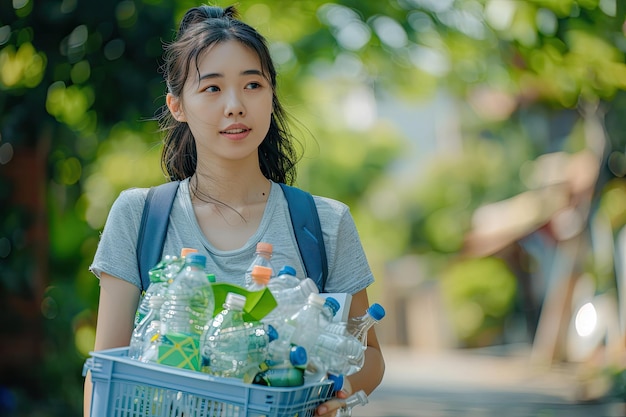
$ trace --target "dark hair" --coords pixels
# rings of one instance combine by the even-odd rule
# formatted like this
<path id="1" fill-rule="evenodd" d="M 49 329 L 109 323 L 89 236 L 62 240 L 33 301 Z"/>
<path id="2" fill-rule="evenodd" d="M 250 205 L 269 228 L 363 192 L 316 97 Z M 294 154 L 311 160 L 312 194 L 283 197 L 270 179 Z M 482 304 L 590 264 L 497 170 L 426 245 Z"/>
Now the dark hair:
<path id="1" fill-rule="evenodd" d="M 213 45 L 230 40 L 236 40 L 256 53 L 259 57 L 264 74 L 271 83 L 273 92 L 273 111 L 268 132 L 258 149 L 259 164 L 262 172 L 265 177 L 275 182 L 293 183 L 295 179 L 295 165 L 297 157 L 288 126 L 286 114 L 276 95 L 276 71 L 268 49 L 266 40 L 255 29 L 239 20 L 236 8 L 232 6 L 224 8 L 203 5 L 189 9 L 181 21 L 175 40 L 164 46 L 163 64 L 162 69 L 168 92 L 180 98 L 186 78 L 194 65 L 198 72 L 197 63 L 198 56 Z M 190 177 L 195 173 L 197 162 L 197 153 L 194 139 L 187 123 L 176 121 L 165 105 L 157 116 L 161 130 L 165 133 L 161 158 L 162 169 L 170 180 L 180 180 Z"/>

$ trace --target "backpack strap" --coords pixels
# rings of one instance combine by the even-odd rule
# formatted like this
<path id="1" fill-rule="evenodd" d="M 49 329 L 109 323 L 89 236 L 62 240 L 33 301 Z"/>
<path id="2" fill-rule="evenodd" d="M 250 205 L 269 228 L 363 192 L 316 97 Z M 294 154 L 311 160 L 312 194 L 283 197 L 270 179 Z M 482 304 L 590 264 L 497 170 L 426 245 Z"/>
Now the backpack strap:
<path id="1" fill-rule="evenodd" d="M 178 189 L 179 181 L 173 181 L 157 186 L 151 187 L 146 198 L 141 220 L 137 244 L 137 259 L 141 280 L 142 292 L 146 290 L 150 283 L 149 274 L 149 270 L 160 261 L 162 254 L 166 233 L 169 222 L 169 215 Z"/>
<path id="2" fill-rule="evenodd" d="M 320 291 L 323 292 L 328 274 L 328 270 L 327 257 L 321 227 L 317 210 L 313 197 L 310 193 L 295 187 L 280 183 L 280 185 L 287 200 L 295 236 L 307 275 L 316 283 Z"/>

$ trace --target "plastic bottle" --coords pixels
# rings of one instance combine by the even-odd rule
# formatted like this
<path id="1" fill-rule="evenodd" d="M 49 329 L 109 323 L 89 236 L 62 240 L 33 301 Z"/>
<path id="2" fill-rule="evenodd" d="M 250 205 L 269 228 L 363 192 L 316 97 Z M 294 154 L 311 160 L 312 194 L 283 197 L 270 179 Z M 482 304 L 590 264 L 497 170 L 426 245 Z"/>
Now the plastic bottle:
<path id="1" fill-rule="evenodd" d="M 158 349 L 161 343 L 161 320 L 153 320 L 150 324 L 146 330 L 144 337 L 144 343 L 139 360 L 142 362 L 157 362 L 158 356 Z"/>
<path id="2" fill-rule="evenodd" d="M 304 384 L 305 380 L 304 376 L 306 371 L 301 367 L 291 366 L 293 367 L 270 368 L 255 375 L 254 379 L 252 381 L 253 384 L 268 386 L 283 387 L 289 387 L 300 386 Z"/>
<path id="3" fill-rule="evenodd" d="M 350 335 L 342 335 L 326 332 L 321 332 L 317 338 L 314 345 L 310 348 L 309 355 L 318 359 L 327 373 L 342 374 L 349 375 L 354 364 L 360 364 L 364 359 L 364 348 L 358 339 Z"/>
<path id="4" fill-rule="evenodd" d="M 365 405 L 369 402 L 367 396 L 363 390 L 359 390 L 353 394 L 345 400 L 345 404 L 337 410 L 335 417 L 350 417 L 352 414 L 352 410 L 355 406 L 360 405 Z"/>
<path id="5" fill-rule="evenodd" d="M 185 265 L 167 289 L 164 302 L 161 309 L 162 334 L 179 333 L 191 335 L 201 335 L 207 323 L 211 318 L 213 314 L 215 301 L 211 285 L 205 271 L 206 256 L 196 253 L 192 253 L 187 256 Z"/>
<path id="6" fill-rule="evenodd" d="M 325 301 L 323 310 L 322 315 L 322 327 L 326 328 L 326 327 L 332 323 L 336 314 L 339 310 L 341 306 L 338 300 L 331 296 L 327 296 Z"/>
<path id="7" fill-rule="evenodd" d="M 201 337 L 202 371 L 218 376 L 227 377 L 243 378 L 248 369 L 248 331 L 243 316 L 243 309 L 247 298 L 237 293 L 228 293 L 225 300 L 222 311 L 215 316 Z"/>
<path id="8" fill-rule="evenodd" d="M 271 268 L 259 265 L 254 265 L 251 275 L 252 281 L 246 288 L 249 291 L 258 291 L 262 290 L 267 286 L 269 282 L 273 272 Z"/>
<path id="9" fill-rule="evenodd" d="M 150 284 L 144 293 L 139 304 L 135 318 L 135 328 L 142 319 L 143 319 L 150 309 L 149 303 L 152 295 L 157 294 L 164 296 L 167 287 L 184 266 L 186 256 L 191 253 L 196 253 L 198 250 L 191 248 L 181 248 L 180 257 L 165 255 L 159 263 L 149 271 Z"/>
<path id="10" fill-rule="evenodd" d="M 310 294 L 319 294 L 319 289 L 313 280 L 309 278 L 304 278 L 298 286 L 277 291 L 272 293 L 277 303 L 277 307 L 264 317 L 262 321 L 274 324 L 278 324 L 283 322 L 285 318 L 290 317 L 304 305 L 305 305 Z"/>
<path id="11" fill-rule="evenodd" d="M 292 367 L 292 366 L 301 367 L 306 366 L 308 359 L 306 349 L 301 346 L 293 345 L 287 341 L 279 339 L 274 341 L 268 346 L 267 357 L 265 363 L 269 368 Z"/>
<path id="12" fill-rule="evenodd" d="M 295 287 L 301 283 L 301 279 L 296 276 L 296 272 L 294 268 L 289 265 L 285 265 L 278 273 L 275 277 L 273 277 L 267 285 L 272 293 L 282 290 Z"/>
<path id="13" fill-rule="evenodd" d="M 271 262 L 271 258 L 273 253 L 273 246 L 271 243 L 263 242 L 259 242 L 256 247 L 256 251 L 253 259 L 244 276 L 244 286 L 246 288 L 252 284 L 252 273 L 254 266 L 258 265 L 271 268 L 272 272 L 271 276 L 274 276 L 274 270 L 273 266 Z"/>
<path id="14" fill-rule="evenodd" d="M 158 294 L 153 294 L 149 301 L 149 311 L 134 329 L 131 338 L 128 356 L 132 359 L 139 360 L 143 353 L 145 342 L 146 333 L 153 321 L 160 321 L 160 310 L 164 300 L 162 295 Z"/>
<path id="15" fill-rule="evenodd" d="M 369 329 L 385 317 L 385 310 L 379 303 L 373 303 L 362 316 L 353 317 L 347 320 L 346 333 L 356 338 L 366 350 L 367 346 L 367 337 Z M 364 358 L 354 364 L 353 369 L 349 372 L 352 373 L 357 372 L 362 367 Z"/>
<path id="16" fill-rule="evenodd" d="M 259 322 L 246 322 L 245 326 L 247 330 L 248 346 L 248 366 L 249 370 L 245 373 L 254 373 L 258 372 L 258 367 L 265 362 L 268 357 L 269 348 L 272 344 L 272 342 L 278 339 L 278 334 L 276 330 L 272 325 Z"/>
<path id="17" fill-rule="evenodd" d="M 309 352 L 315 343 L 319 333 L 323 330 L 321 317 L 325 300 L 325 298 L 316 293 L 311 293 L 308 297 L 306 304 L 290 317 L 286 318 L 278 329 L 280 339 L 287 340 L 293 344 L 303 346 Z"/>
<path id="18" fill-rule="evenodd" d="M 252 381 L 255 384 L 269 386 L 277 386 L 281 387 L 298 386 L 303 385 L 305 381 L 305 373 L 308 357 L 306 351 L 303 347 L 290 345 L 289 343 L 276 341 L 271 344 L 268 353 L 268 359 L 266 362 L 268 369 L 257 373 Z"/>

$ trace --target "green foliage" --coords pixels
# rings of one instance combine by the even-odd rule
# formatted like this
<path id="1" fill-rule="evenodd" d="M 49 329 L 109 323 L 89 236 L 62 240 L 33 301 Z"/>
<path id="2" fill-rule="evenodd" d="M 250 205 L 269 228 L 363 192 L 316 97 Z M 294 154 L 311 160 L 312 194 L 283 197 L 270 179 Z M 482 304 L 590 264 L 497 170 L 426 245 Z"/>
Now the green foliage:
<path id="1" fill-rule="evenodd" d="M 277 0 L 240 3 L 241 16 L 267 36 L 280 73 L 279 93 L 294 119 L 293 129 L 305 150 L 297 183 L 315 193 L 340 199 L 350 205 L 379 278 L 385 262 L 407 253 L 421 253 L 431 276 L 441 278 L 456 316 L 474 317 L 472 324 L 456 322 L 468 346 L 495 340 L 484 333 L 499 329 L 512 306 L 515 283 L 506 266 L 492 259 L 456 262 L 474 213 L 479 206 L 508 198 L 530 188 L 523 175 L 530 162 L 545 153 L 560 151 L 575 152 L 587 146 L 582 105 L 593 104 L 605 115 L 608 140 L 597 190 L 608 184 L 600 207 L 616 230 L 626 222 L 621 212 L 626 164 L 623 115 L 626 111 L 626 41 L 623 28 L 626 2 L 589 0 L 449 1 L 367 1 Z M 0 301 L 37 299 L 41 304 L 43 358 L 26 372 L 23 386 L 41 378 L 39 394 L 50 415 L 79 415 L 81 382 L 80 367 L 93 340 L 98 284 L 87 270 L 110 205 L 123 188 L 161 183 L 159 138 L 155 122 L 147 121 L 163 103 L 164 86 L 158 71 L 162 43 L 172 38 L 174 25 L 195 1 L 120 0 L 84 1 L 27 0 L 0 4 L 0 295 Z M 391 97 L 402 107 L 430 100 L 442 91 L 462 104 L 439 110 L 449 116 L 445 125 L 460 126 L 463 133 L 446 128 L 448 146 L 431 153 L 422 149 L 419 166 L 398 176 L 398 165 L 426 135 L 423 131 L 405 133 L 391 120 L 376 119 L 376 103 Z M 23 158 L 34 161 L 32 189 L 17 190 L 15 179 L 23 176 Z M 24 412 L 37 412 L 25 392 L 14 389 Z M 45 198 L 45 207 L 40 207 L 25 195 Z M 18 323 L 19 314 L 8 311 L 9 322 Z M 48 233 L 34 233 L 43 221 Z M 13 335 L 14 328 L 3 328 L 2 336 Z M 215 3 L 225 6 L 233 2 L 220 0 Z"/>
<path id="2" fill-rule="evenodd" d="M 514 298 L 516 293 L 516 279 L 502 259 L 488 258 L 463 260 L 455 262 L 441 274 L 442 289 L 455 327 L 460 338 L 466 346 L 482 346 L 492 344 L 497 341 L 497 335 L 501 334 L 505 318 L 511 312 Z"/>

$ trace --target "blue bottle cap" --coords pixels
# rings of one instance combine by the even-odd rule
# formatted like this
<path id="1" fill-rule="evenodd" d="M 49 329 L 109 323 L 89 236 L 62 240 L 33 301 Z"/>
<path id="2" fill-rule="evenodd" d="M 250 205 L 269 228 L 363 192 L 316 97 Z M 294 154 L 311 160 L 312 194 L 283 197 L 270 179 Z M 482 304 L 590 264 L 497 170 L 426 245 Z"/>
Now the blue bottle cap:
<path id="1" fill-rule="evenodd" d="M 199 264 L 203 266 L 203 267 L 206 266 L 206 256 L 203 255 L 198 253 L 191 253 L 186 256 L 186 259 L 187 263 L 192 264 Z"/>
<path id="2" fill-rule="evenodd" d="M 374 303 L 369 307 L 367 311 L 371 317 L 372 317 L 376 320 L 381 320 L 385 315 L 385 311 L 383 307 L 379 304 L 378 303 Z"/>
<path id="3" fill-rule="evenodd" d="M 333 312 L 334 316 L 339 310 L 341 306 L 338 300 L 330 296 L 329 295 L 326 299 L 325 304 L 329 306 Z"/>
<path id="4" fill-rule="evenodd" d="M 274 326 L 273 327 L 270 323 L 267 327 L 267 334 L 270 342 L 275 340 L 278 339 L 278 333 Z"/>
<path id="5" fill-rule="evenodd" d="M 344 381 L 344 376 L 341 374 L 337 374 L 329 373 L 327 378 L 333 382 L 333 391 L 338 392 L 336 391 L 340 391 L 343 387 Z"/>
<path id="6" fill-rule="evenodd" d="M 305 348 L 301 346 L 293 346 L 290 350 L 289 358 L 291 363 L 294 367 L 298 367 L 305 366 L 308 361 L 308 356 Z"/>
<path id="7" fill-rule="evenodd" d="M 293 267 L 289 265 L 286 265 L 280 270 L 278 275 L 282 275 L 285 274 L 289 275 L 296 276 L 296 271 Z"/>

